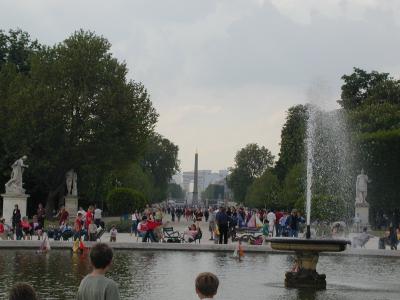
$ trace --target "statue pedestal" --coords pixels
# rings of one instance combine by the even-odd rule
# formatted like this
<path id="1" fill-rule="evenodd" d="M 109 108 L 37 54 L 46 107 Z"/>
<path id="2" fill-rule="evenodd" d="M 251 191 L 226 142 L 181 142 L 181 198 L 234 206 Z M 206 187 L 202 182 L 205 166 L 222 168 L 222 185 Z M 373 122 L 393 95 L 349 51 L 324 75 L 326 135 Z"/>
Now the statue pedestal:
<path id="1" fill-rule="evenodd" d="M 359 218 L 360 220 L 360 225 L 363 226 L 368 226 L 369 224 L 369 204 L 367 203 L 356 203 L 355 206 L 355 216 Z"/>
<path id="2" fill-rule="evenodd" d="M 65 197 L 65 208 L 69 214 L 70 219 L 71 218 L 75 218 L 77 216 L 78 206 L 78 197 L 76 196 L 68 195 L 66 196 Z"/>
<path id="3" fill-rule="evenodd" d="M 27 216 L 27 198 L 30 196 L 26 194 L 2 194 L 3 202 L 3 217 L 5 218 L 6 222 L 10 222 L 12 218 L 12 216 L 15 205 L 18 205 L 19 210 L 20 208 L 21 217 Z"/>

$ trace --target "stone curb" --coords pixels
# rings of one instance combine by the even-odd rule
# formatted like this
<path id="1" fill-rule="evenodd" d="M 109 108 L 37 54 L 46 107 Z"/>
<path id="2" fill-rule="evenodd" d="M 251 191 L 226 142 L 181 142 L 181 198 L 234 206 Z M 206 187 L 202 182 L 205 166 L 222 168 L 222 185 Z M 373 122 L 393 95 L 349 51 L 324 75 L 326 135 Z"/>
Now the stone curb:
<path id="1" fill-rule="evenodd" d="M 234 252 L 236 245 L 232 244 L 225 245 L 211 244 L 194 244 L 158 243 L 137 243 L 118 242 L 114 243 L 107 243 L 108 245 L 117 250 L 148 250 L 181 251 L 221 252 Z M 377 257 L 400 258 L 400 251 L 382 250 L 378 250 L 354 249 L 350 248 L 343 252 L 324 252 L 319 255 L 324 256 L 349 256 L 372 257 Z M 0 242 L 0 251 L 3 249 L 29 249 L 38 250 L 41 244 L 41 241 L 28 241 L 4 240 Z M 244 252 L 253 253 L 260 253 L 282 255 L 290 255 L 294 252 L 273 250 L 267 245 L 256 246 L 250 245 L 243 245 Z M 50 241 L 50 244 L 53 249 L 72 249 L 72 242 L 66 241 Z M 85 242 L 85 246 L 89 248 L 93 246 L 96 242 Z"/>

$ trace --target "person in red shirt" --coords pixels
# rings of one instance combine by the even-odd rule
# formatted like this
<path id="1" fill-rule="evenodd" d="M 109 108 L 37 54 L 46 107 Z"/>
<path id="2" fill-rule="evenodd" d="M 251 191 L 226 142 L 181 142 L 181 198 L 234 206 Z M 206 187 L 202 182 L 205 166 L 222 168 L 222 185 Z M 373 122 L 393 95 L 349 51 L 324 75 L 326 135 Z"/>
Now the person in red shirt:
<path id="1" fill-rule="evenodd" d="M 4 227 L 5 219 L 3 218 L 1 219 L 0 220 L 0 238 L 4 240 L 8 239 L 7 238 L 5 230 L 5 225 Z"/>
<path id="2" fill-rule="evenodd" d="M 59 217 L 59 224 L 60 226 L 64 224 L 65 224 L 68 219 L 69 215 L 68 211 L 66 210 L 64 206 L 61 206 L 59 213 L 58 212 L 57 217 Z"/>
<path id="3" fill-rule="evenodd" d="M 149 238 L 151 242 L 155 242 L 157 241 L 155 236 L 154 234 L 154 230 L 158 225 L 159 227 L 159 223 L 153 220 L 151 215 L 149 219 L 148 220 L 146 216 L 144 216 L 143 215 L 142 220 L 138 226 L 138 231 L 143 235 L 142 242 L 147 242 L 147 241 Z"/>
<path id="4" fill-rule="evenodd" d="M 80 239 L 82 234 L 83 234 L 83 227 L 82 214 L 80 213 L 79 212 L 75 220 L 74 225 L 74 240 L 79 239 Z"/>
<path id="5" fill-rule="evenodd" d="M 86 213 L 85 218 L 85 228 L 87 231 L 88 233 L 89 225 L 93 223 L 93 216 L 94 218 L 93 213 L 93 206 L 89 206 L 89 207 Z"/>
<path id="6" fill-rule="evenodd" d="M 31 238 L 32 232 L 32 228 L 29 222 L 27 217 L 26 216 L 22 218 L 21 223 L 21 227 L 24 234 L 24 239 L 26 239 L 30 240 Z"/>

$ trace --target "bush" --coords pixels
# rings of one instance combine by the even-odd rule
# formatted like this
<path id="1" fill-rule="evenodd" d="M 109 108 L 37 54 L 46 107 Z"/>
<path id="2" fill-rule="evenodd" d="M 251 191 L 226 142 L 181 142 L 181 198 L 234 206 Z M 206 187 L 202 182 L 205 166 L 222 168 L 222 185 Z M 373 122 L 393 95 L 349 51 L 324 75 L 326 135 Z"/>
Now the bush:
<path id="1" fill-rule="evenodd" d="M 109 231 L 114 224 L 116 228 L 119 233 L 129 233 L 131 232 L 131 228 L 132 222 L 130 221 L 111 221 L 106 224 L 106 230 Z"/>
<path id="2" fill-rule="evenodd" d="M 107 205 L 109 209 L 111 214 L 116 214 L 114 215 L 122 214 L 126 214 L 136 210 L 140 211 L 143 210 L 147 202 L 145 198 L 142 193 L 133 189 L 127 188 L 116 188 L 111 190 L 107 197 Z"/>

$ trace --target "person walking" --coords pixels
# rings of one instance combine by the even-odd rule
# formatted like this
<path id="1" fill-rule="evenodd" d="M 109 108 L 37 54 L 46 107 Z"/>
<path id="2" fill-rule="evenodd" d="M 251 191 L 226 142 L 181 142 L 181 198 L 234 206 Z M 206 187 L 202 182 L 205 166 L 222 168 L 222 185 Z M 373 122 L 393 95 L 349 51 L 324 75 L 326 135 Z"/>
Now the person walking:
<path id="1" fill-rule="evenodd" d="M 82 279 L 77 294 L 77 300 L 119 300 L 120 298 L 119 290 L 117 284 L 111 279 L 105 277 L 106 272 L 110 269 L 113 258 L 113 251 L 107 244 L 99 243 L 94 245 L 90 252 L 90 262 L 93 267 L 93 271 Z"/>
<path id="2" fill-rule="evenodd" d="M 15 205 L 12 216 L 12 226 L 14 229 L 14 231 L 16 227 L 21 221 L 21 215 L 18 205 Z"/>
<path id="3" fill-rule="evenodd" d="M 272 210 L 267 214 L 266 218 L 268 222 L 269 226 L 269 235 L 270 237 L 274 236 L 274 232 L 276 219 L 276 216 L 273 210 Z"/>
<path id="4" fill-rule="evenodd" d="M 171 219 L 172 222 L 175 222 L 175 207 L 171 207 L 170 209 Z"/>
<path id="5" fill-rule="evenodd" d="M 137 228 L 139 220 L 139 215 L 137 210 L 134 210 L 136 211 L 132 213 L 131 218 L 132 223 L 131 228 L 131 235 L 134 234 L 136 238 L 137 236 L 138 231 Z"/>
<path id="6" fill-rule="evenodd" d="M 286 223 L 289 230 L 289 237 L 298 237 L 299 227 L 299 218 L 296 209 L 293 209 L 290 216 L 287 218 Z"/>
<path id="7" fill-rule="evenodd" d="M 224 207 L 221 207 L 216 215 L 216 223 L 217 223 L 220 235 L 219 236 L 219 244 L 223 244 L 221 243 L 227 244 L 228 240 L 228 230 L 229 220 L 228 216 Z"/>
<path id="8" fill-rule="evenodd" d="M 209 229 L 211 237 L 210 238 L 211 241 L 215 239 L 215 231 L 216 213 L 210 206 L 209 211 Z"/>
<path id="9" fill-rule="evenodd" d="M 94 212 L 94 223 L 95 223 L 97 227 L 101 226 L 102 215 L 102 211 L 96 204 Z"/>

